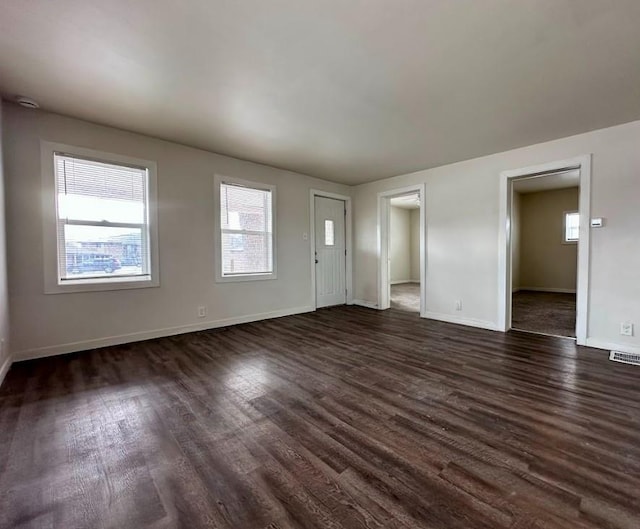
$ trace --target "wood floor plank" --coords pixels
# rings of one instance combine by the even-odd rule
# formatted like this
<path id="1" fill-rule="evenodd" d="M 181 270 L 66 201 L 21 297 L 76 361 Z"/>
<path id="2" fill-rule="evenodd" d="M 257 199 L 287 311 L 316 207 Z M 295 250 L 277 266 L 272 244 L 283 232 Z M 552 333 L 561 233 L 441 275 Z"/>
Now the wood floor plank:
<path id="1" fill-rule="evenodd" d="M 0 528 L 234 529 L 639 529 L 640 520 L 640 388 L 637 368 L 609 362 L 604 352 L 576 346 L 568 340 L 516 332 L 505 334 L 419 319 L 415 314 L 393 310 L 382 312 L 355 307 L 336 307 L 312 313 L 15 364 L 0 389 Z"/>

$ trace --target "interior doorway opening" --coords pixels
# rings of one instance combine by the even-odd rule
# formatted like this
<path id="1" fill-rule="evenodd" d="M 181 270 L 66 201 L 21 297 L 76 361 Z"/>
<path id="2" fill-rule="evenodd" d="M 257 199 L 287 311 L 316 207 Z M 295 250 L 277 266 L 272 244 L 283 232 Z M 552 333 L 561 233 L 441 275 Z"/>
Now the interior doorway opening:
<path id="1" fill-rule="evenodd" d="M 426 312 L 426 219 L 424 203 L 424 183 L 384 192 L 378 194 L 378 233 L 379 237 L 378 256 L 379 271 L 378 308 L 384 310 L 391 308 L 424 316 Z"/>
<path id="2" fill-rule="evenodd" d="M 420 198 L 418 192 L 406 195 L 392 197 L 389 201 L 389 259 L 390 271 L 389 275 L 390 303 L 391 308 L 407 312 L 420 313 Z"/>
<path id="3" fill-rule="evenodd" d="M 538 183 L 557 174 L 578 171 L 578 197 L 577 226 L 571 225 L 575 218 L 569 222 L 573 232 L 578 232 L 577 250 L 576 296 L 575 305 L 575 337 L 578 345 L 586 345 L 588 337 L 589 303 L 589 257 L 591 213 L 591 154 L 574 158 L 505 171 L 500 174 L 500 214 L 498 270 L 498 319 L 501 330 L 508 331 L 512 328 L 514 277 L 514 255 L 513 246 L 518 242 L 513 240 L 514 224 L 518 220 L 511 214 L 514 207 L 514 184 L 520 180 L 529 180 Z M 562 233 L 556 233 L 555 237 L 562 237 Z M 534 180 L 539 177 L 543 180 Z"/>
<path id="4" fill-rule="evenodd" d="M 570 338 L 576 338 L 576 310 L 579 230 L 580 218 L 579 207 L 580 167 L 538 175 L 525 176 L 512 180 L 511 225 L 511 329 Z"/>

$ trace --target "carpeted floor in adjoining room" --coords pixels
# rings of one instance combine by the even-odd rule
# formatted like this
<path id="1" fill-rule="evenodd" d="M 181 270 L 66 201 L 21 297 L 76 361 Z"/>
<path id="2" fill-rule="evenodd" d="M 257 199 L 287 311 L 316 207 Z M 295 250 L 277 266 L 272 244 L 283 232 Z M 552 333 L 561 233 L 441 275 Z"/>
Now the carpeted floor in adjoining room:
<path id="1" fill-rule="evenodd" d="M 520 291 L 513 294 L 512 315 L 512 328 L 519 330 L 532 331 L 558 336 L 575 337 L 576 317 L 576 294 L 529 291 Z"/>
<path id="2" fill-rule="evenodd" d="M 409 312 L 420 312 L 420 283 L 403 283 L 401 284 L 391 285 L 391 308 Z"/>

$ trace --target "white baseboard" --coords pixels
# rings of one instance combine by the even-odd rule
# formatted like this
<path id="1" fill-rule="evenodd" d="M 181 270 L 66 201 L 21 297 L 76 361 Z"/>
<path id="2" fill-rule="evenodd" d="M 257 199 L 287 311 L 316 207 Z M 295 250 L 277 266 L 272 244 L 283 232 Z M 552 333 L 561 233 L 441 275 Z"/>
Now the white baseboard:
<path id="1" fill-rule="evenodd" d="M 491 330 L 496 331 L 500 331 L 496 323 L 488 321 L 462 317 L 443 313 L 430 312 L 428 311 L 424 313 L 423 317 L 430 319 L 456 324 Z"/>
<path id="2" fill-rule="evenodd" d="M 180 326 L 133 333 L 75 342 L 37 348 L 15 352 L 13 356 L 14 361 L 22 361 L 69 353 L 122 344 L 199 331 L 281 317 L 315 311 L 314 307 L 307 306 L 268 312 L 191 324 Z"/>
<path id="3" fill-rule="evenodd" d="M 614 351 L 612 350 L 633 354 L 640 354 L 640 347 L 630 345 L 613 343 L 600 340 L 596 338 L 587 338 L 585 346 L 601 349 L 608 351 Z"/>
<path id="4" fill-rule="evenodd" d="M 13 356 L 9 355 L 0 367 L 0 386 L 1 386 L 7 373 L 9 370 L 12 364 L 12 357 Z"/>
<path id="5" fill-rule="evenodd" d="M 350 304 L 355 305 L 356 305 L 368 308 L 378 310 L 378 306 L 377 303 L 367 301 L 363 300 L 353 299 Z"/>
<path id="6" fill-rule="evenodd" d="M 419 283 L 419 280 L 407 279 L 403 280 L 396 280 L 390 281 L 390 284 L 393 285 L 401 284 L 414 283 Z"/>
<path id="7" fill-rule="evenodd" d="M 518 287 L 518 289 L 514 289 L 513 292 L 522 291 L 546 292 L 555 293 L 567 293 L 576 294 L 576 289 L 555 288 L 539 287 Z"/>

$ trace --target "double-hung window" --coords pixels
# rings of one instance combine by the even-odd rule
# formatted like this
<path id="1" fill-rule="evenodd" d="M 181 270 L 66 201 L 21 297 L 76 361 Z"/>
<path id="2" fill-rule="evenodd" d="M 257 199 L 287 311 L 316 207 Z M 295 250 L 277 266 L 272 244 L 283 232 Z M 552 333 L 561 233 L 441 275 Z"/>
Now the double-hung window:
<path id="1" fill-rule="evenodd" d="M 53 164 L 53 188 L 54 222 L 51 227 L 55 232 L 55 285 L 45 270 L 45 282 L 49 292 L 88 290 L 103 290 L 115 288 L 133 288 L 158 285 L 156 254 L 151 198 L 154 190 L 155 170 L 151 163 L 138 163 L 126 161 L 121 157 L 78 150 L 52 148 L 49 153 Z"/>
<path id="2" fill-rule="evenodd" d="M 227 179 L 217 177 L 216 182 L 220 218 L 219 233 L 218 272 L 217 277 L 219 281 L 235 281 L 259 279 L 272 279 L 276 277 L 274 234 L 274 218 L 275 186 Z"/>

